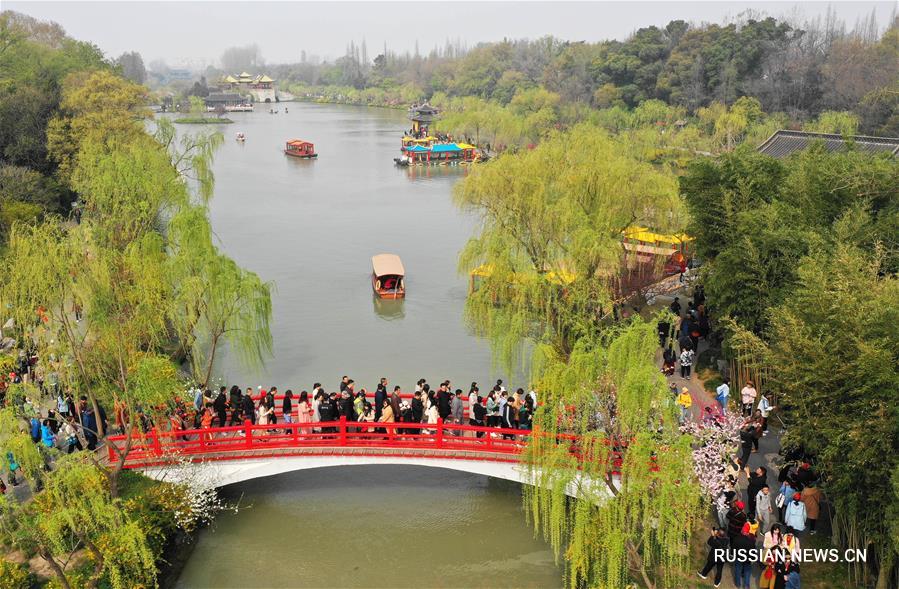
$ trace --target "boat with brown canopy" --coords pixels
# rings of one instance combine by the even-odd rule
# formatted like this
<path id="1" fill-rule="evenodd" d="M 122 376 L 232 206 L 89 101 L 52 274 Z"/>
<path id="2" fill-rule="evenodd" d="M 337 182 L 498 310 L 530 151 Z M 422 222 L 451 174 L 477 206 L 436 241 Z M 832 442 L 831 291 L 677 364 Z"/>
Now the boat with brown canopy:
<path id="1" fill-rule="evenodd" d="M 372 257 L 372 286 L 375 293 L 381 298 L 404 298 L 405 294 L 405 287 L 404 282 L 405 270 L 401 259 L 396 254 L 380 254 Z"/>

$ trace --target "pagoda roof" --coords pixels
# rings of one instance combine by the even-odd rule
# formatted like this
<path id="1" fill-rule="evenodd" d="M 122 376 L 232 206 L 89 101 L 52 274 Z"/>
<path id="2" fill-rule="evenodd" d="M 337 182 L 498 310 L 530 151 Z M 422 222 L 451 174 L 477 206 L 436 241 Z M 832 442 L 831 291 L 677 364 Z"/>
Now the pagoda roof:
<path id="1" fill-rule="evenodd" d="M 252 76 L 248 73 L 244 71 L 237 77 L 242 78 L 252 78 Z"/>
<path id="2" fill-rule="evenodd" d="M 261 75 L 257 77 L 257 81 L 263 83 L 267 83 L 274 82 L 274 80 L 263 73 L 262 75 Z"/>
<path id="3" fill-rule="evenodd" d="M 229 83 L 236 83 L 237 79 L 230 75 L 228 75 L 222 79 L 224 80 L 222 81 Z"/>

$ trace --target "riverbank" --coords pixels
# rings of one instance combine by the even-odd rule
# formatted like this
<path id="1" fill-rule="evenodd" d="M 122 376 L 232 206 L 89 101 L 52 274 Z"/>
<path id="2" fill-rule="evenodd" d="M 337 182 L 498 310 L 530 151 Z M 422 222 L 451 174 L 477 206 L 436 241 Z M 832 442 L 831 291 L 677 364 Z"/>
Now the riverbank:
<path id="1" fill-rule="evenodd" d="M 230 124 L 234 122 L 233 120 L 226 118 L 195 117 L 181 117 L 183 118 L 174 119 L 173 123 L 184 124 Z"/>

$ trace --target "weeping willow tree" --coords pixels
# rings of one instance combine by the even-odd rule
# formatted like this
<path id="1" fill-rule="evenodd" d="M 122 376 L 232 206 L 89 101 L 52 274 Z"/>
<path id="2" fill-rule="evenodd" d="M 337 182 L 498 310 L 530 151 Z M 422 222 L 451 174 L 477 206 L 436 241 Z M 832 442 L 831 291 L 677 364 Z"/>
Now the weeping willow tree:
<path id="1" fill-rule="evenodd" d="M 655 325 L 638 320 L 621 325 L 608 318 L 623 270 L 622 232 L 630 226 L 640 225 L 663 231 L 679 230 L 683 224 L 674 176 L 666 167 L 646 163 L 641 149 L 615 140 L 599 128 L 582 124 L 568 133 L 553 135 L 533 150 L 500 158 L 477 168 L 456 190 L 457 203 L 482 215 L 482 226 L 460 255 L 460 270 L 472 273 L 477 286 L 467 300 L 466 315 L 474 330 L 490 339 L 497 361 L 511 368 L 526 342 L 534 347 L 532 374 L 543 403 L 534 418 L 535 431 L 523 459 L 534 484 L 525 491 L 526 513 L 565 561 L 568 586 L 622 587 L 635 579 L 647 587 L 678 586 L 678 575 L 688 564 L 688 540 L 702 512 L 701 496 L 692 465 L 690 436 L 679 433 L 670 394 L 655 362 L 658 340 Z"/>
<path id="2" fill-rule="evenodd" d="M 473 273 L 479 284 L 468 300 L 465 312 L 473 329 L 491 340 L 498 361 L 509 366 L 515 362 L 526 339 L 550 345 L 557 354 L 566 358 L 579 338 L 597 333 L 602 316 L 610 310 L 623 259 L 622 232 L 630 226 L 641 225 L 664 231 L 681 227 L 681 206 L 674 177 L 667 169 L 654 167 L 637 159 L 624 144 L 619 143 L 601 129 L 582 124 L 568 133 L 556 133 L 531 151 L 501 157 L 475 169 L 458 187 L 454 197 L 460 207 L 479 213 L 483 222 L 477 236 L 469 241 L 460 256 L 460 271 Z"/>
<path id="3" fill-rule="evenodd" d="M 218 347 L 226 340 L 247 364 L 258 366 L 270 349 L 270 287 L 220 253 L 214 245 L 206 208 L 213 189 L 212 156 L 222 136 L 204 133 L 177 138 L 170 124 L 161 121 L 154 136 L 144 131 L 143 91 L 128 82 L 100 72 L 68 80 L 61 108 L 47 132 L 60 164 L 61 176 L 84 202 L 78 225 L 51 218 L 40 224 L 14 226 L 3 262 L 2 298 L 13 314 L 22 336 L 36 345 L 43 363 L 57 358 L 62 385 L 87 398 L 96 416 L 104 409 L 127 437 L 117 459 L 109 471 L 111 494 L 118 494 L 117 478 L 135 436 L 143 436 L 151 422 L 161 422 L 169 404 L 182 388 L 175 362 L 188 350 L 195 378 L 208 383 Z M 109 432 L 100 418 L 95 433 L 101 439 Z"/>
<path id="4" fill-rule="evenodd" d="M 172 252 L 169 259 L 169 268 L 175 290 L 171 318 L 184 350 L 188 356 L 194 380 L 202 386 L 207 386 L 212 377 L 216 359 L 222 345 L 226 342 L 244 366 L 251 369 L 260 366 L 271 351 L 271 283 L 265 283 L 254 273 L 244 270 L 228 257 L 220 253 L 211 241 L 211 229 L 205 207 L 198 205 L 181 210 L 172 220 L 169 227 Z"/>
<path id="5" fill-rule="evenodd" d="M 535 415 L 534 434 L 523 459 L 534 485 L 525 488 L 525 509 L 531 521 L 564 560 L 568 587 L 622 587 L 636 579 L 645 587 L 676 587 L 682 584 L 681 574 L 689 565 L 689 539 L 705 512 L 691 460 L 692 438 L 679 432 L 671 396 L 655 362 L 658 339 L 654 324 L 637 319 L 627 325 L 607 330 L 596 338 L 580 338 L 567 361 L 548 349 L 538 370 L 542 407 Z M 573 449 L 569 436 L 578 436 Z"/>
<path id="6" fill-rule="evenodd" d="M 0 495 L 0 528 L 6 541 L 27 553 L 36 553 L 49 564 L 61 588 L 109 586 L 114 589 L 127 589 L 143 586 L 155 586 L 156 562 L 147 538 L 139 523 L 130 517 L 111 494 L 105 473 L 84 454 L 79 453 L 58 458 L 51 476 L 46 476 L 43 488 L 31 501 L 21 503 L 6 495 Z M 76 584 L 66 566 L 75 551 L 84 547 L 93 566 L 93 571 L 85 584 Z M 0 440 L 6 447 L 18 447 L 17 438 L 37 449 L 27 434 L 11 431 L 7 426 L 16 419 L 9 408 L 0 410 Z M 37 473 L 30 469 L 24 469 L 27 480 L 35 484 Z M 30 453 L 23 447 L 16 458 L 20 460 Z"/>

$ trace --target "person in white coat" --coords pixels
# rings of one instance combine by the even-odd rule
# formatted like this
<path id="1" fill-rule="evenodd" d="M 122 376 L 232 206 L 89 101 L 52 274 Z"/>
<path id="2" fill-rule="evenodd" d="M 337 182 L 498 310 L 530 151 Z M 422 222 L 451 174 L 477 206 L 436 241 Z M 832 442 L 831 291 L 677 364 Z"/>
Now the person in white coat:
<path id="1" fill-rule="evenodd" d="M 784 519 L 785 524 L 796 532 L 801 532 L 805 529 L 806 519 L 806 506 L 801 500 L 801 494 L 797 492 L 793 496 L 786 508 Z"/>

